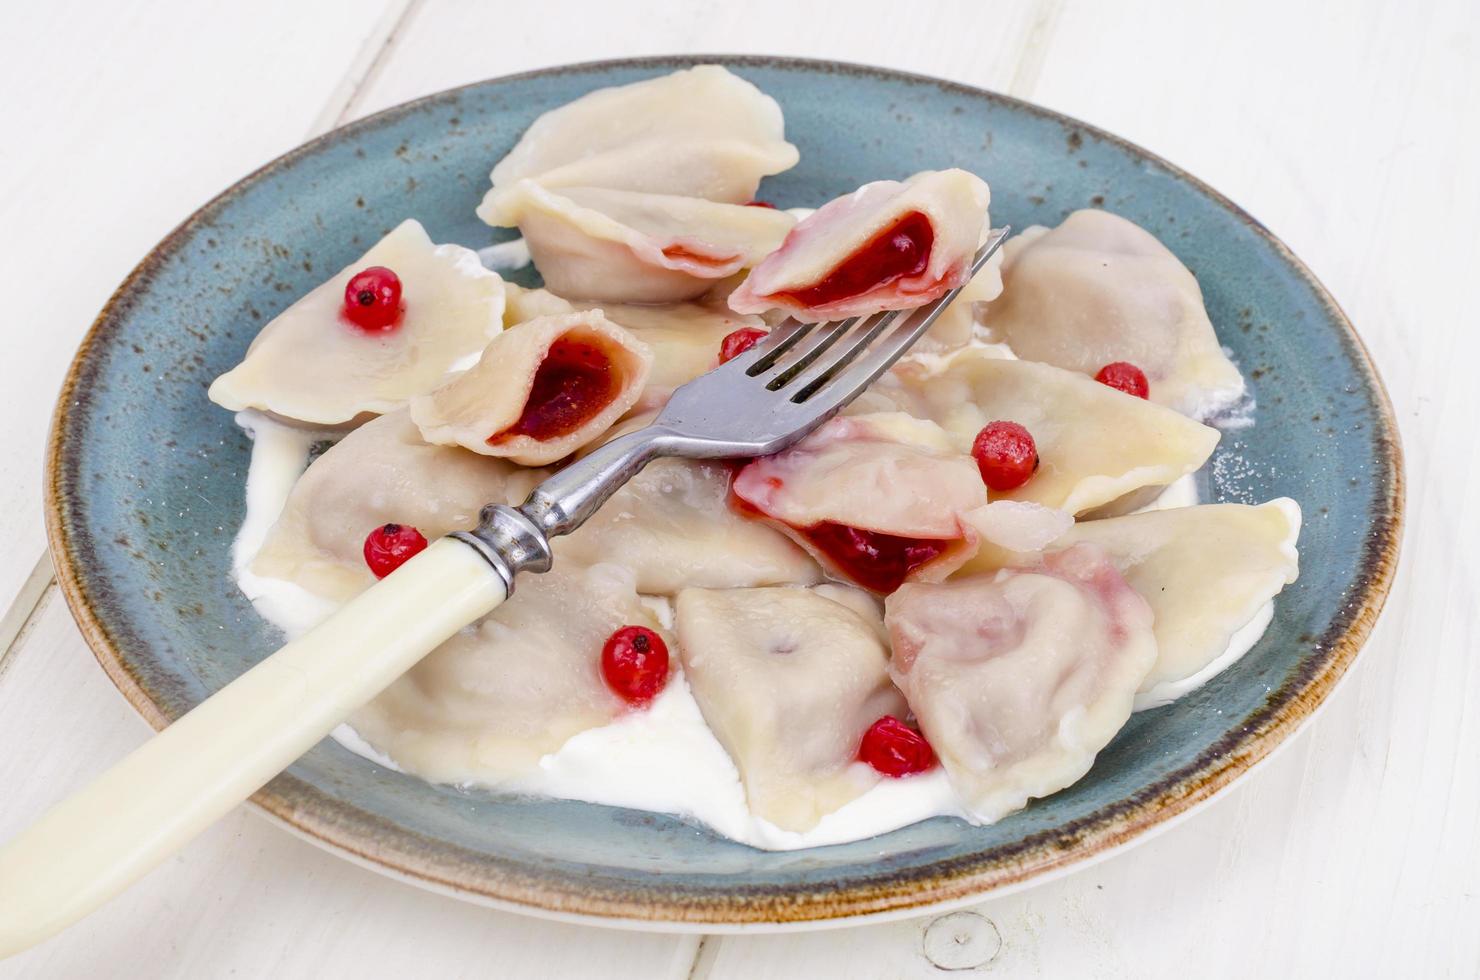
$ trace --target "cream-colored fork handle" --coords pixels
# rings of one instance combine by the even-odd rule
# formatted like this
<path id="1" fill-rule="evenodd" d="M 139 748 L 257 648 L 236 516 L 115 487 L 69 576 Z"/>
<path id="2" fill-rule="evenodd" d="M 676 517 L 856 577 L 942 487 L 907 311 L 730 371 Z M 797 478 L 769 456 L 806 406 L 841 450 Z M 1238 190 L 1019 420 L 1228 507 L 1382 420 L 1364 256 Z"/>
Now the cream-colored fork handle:
<path id="1" fill-rule="evenodd" d="M 313 631 L 287 645 L 212 696 L 76 794 L 57 805 L 0 850 L 0 959 L 41 942 L 119 893 L 275 776 L 456 630 L 494 609 L 507 595 L 501 578 L 472 547 L 451 539 L 439 539 L 396 572 L 349 603 Z"/>

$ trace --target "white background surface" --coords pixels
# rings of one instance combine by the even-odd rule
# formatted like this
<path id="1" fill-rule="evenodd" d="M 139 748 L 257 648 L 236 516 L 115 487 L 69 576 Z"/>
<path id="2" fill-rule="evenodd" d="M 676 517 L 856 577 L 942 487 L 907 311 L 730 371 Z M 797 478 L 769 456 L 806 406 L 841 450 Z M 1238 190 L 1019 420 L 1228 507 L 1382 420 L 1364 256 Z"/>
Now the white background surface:
<path id="1" fill-rule="evenodd" d="M 472 3 L 455 0 L 261 0 L 248 4 L 69 0 L 48 4 L 5 3 L 0 46 L 0 276 L 6 373 L 0 388 L 0 541 L 0 839 L 144 739 L 147 730 L 98 670 L 50 581 L 40 515 L 41 450 L 52 400 L 75 345 L 110 292 L 148 248 L 198 205 L 256 166 L 335 124 L 450 85 L 557 63 L 636 54 L 716 51 L 832 57 L 934 74 L 1028 98 L 1117 132 L 1193 171 L 1251 211 L 1305 259 L 1344 305 L 1371 347 L 1399 413 L 1407 457 L 1409 519 L 1398 583 L 1370 645 L 1317 720 L 1270 763 L 1199 815 L 1142 846 L 1064 879 L 948 917 L 797 936 L 706 938 L 632 934 L 557 924 L 475 908 L 394 883 L 327 855 L 240 809 L 128 895 L 46 945 L 0 965 L 0 977 L 615 977 L 619 978 L 932 977 L 953 966 L 999 977 L 1474 977 L 1480 970 L 1480 734 L 1475 427 L 1480 418 L 1474 285 L 1480 272 L 1480 8 L 1474 0 L 1351 0 L 931 2 Z"/>

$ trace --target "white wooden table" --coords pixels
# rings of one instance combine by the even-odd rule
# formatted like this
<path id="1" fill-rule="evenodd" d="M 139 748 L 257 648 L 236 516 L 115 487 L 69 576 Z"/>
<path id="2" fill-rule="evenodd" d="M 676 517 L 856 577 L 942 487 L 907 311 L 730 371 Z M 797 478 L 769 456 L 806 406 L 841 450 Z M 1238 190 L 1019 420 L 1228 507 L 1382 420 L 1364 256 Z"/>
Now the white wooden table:
<path id="1" fill-rule="evenodd" d="M 829 57 L 931 73 L 1029 98 L 1132 138 L 1204 178 L 1262 219 L 1316 270 L 1364 333 L 1397 405 L 1407 455 L 1409 522 L 1397 587 L 1367 650 L 1317 720 L 1272 761 L 1202 814 L 1129 852 L 1053 883 L 939 918 L 798 936 L 703 938 L 625 933 L 558 924 L 475 908 L 391 882 L 310 847 L 241 808 L 135 890 L 60 937 L 0 966 L 0 977 L 442 976 L 675 978 L 926 977 L 960 967 L 1006 977 L 1473 977 L 1480 970 L 1480 675 L 1476 427 L 1480 420 L 1474 288 L 1480 269 L 1480 11 L 1475 0 L 1259 0 L 1217 5 L 1177 0 L 899 3 L 874 0 L 496 4 L 459 0 L 261 0 L 248 4 L 67 0 L 50 4 L 6 3 L 0 74 L 6 133 L 0 151 L 0 331 L 5 343 L 0 435 L 0 839 L 144 739 L 147 731 L 97 669 L 50 580 L 40 514 L 40 457 L 52 399 L 76 343 L 111 290 L 149 247 L 197 205 L 260 163 L 345 120 L 457 83 L 564 62 L 647 53 L 742 52 Z"/>

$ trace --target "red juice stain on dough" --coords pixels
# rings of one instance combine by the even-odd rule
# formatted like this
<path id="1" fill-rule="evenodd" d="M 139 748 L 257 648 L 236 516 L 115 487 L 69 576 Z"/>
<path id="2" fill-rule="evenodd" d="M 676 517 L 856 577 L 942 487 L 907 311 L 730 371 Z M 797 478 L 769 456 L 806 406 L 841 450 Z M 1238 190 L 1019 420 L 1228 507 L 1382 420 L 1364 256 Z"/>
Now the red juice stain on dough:
<path id="1" fill-rule="evenodd" d="M 562 337 L 553 343 L 536 371 L 531 391 L 519 419 L 509 428 L 490 437 L 489 444 L 498 444 L 520 435 L 539 440 L 549 440 L 569 434 L 588 422 L 610 404 L 616 393 L 617 381 L 611 360 L 604 351 L 592 344 Z"/>
<path id="2" fill-rule="evenodd" d="M 896 222 L 878 233 L 825 277 L 813 285 L 774 294 L 807 306 L 818 306 L 860 295 L 901 278 L 921 274 L 928 265 L 934 238 L 933 226 L 926 215 L 918 211 L 905 214 Z"/>
<path id="3" fill-rule="evenodd" d="M 685 261 L 701 266 L 715 268 L 721 268 L 736 261 L 738 255 L 734 253 L 726 254 L 698 251 L 680 243 L 664 246 L 662 250 L 664 256 L 675 261 Z"/>
<path id="4" fill-rule="evenodd" d="M 809 527 L 798 529 L 798 533 L 826 556 L 839 572 L 863 587 L 877 593 L 888 594 L 898 589 L 912 571 L 938 557 L 952 545 L 953 541 L 914 538 L 867 530 L 832 522 L 823 522 Z"/>

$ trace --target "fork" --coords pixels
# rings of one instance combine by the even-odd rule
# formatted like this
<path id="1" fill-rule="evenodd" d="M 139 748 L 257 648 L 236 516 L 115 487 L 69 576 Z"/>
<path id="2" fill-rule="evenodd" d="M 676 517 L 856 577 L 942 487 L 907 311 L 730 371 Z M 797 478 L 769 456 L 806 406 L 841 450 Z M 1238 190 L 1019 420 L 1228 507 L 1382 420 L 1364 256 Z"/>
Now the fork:
<path id="1" fill-rule="evenodd" d="M 484 507 L 478 528 L 441 538 L 303 636 L 289 643 L 217 692 L 0 848 L 0 959 L 30 947 L 81 918 L 135 881 L 265 784 L 456 631 L 491 612 L 513 593 L 517 574 L 546 572 L 552 565 L 549 538 L 574 531 L 647 463 L 659 457 L 738 458 L 766 455 L 785 449 L 837 413 L 904 354 L 959 293 L 958 287 L 926 306 L 818 324 L 787 321 L 746 352 L 677 389 L 652 425 L 612 440 L 544 481 L 519 508 L 500 504 Z M 991 232 L 974 258 L 968 279 L 982 268 L 1009 233 L 1004 227 Z"/>

